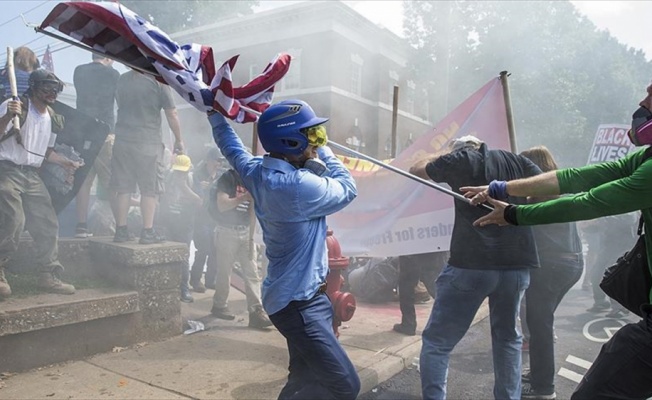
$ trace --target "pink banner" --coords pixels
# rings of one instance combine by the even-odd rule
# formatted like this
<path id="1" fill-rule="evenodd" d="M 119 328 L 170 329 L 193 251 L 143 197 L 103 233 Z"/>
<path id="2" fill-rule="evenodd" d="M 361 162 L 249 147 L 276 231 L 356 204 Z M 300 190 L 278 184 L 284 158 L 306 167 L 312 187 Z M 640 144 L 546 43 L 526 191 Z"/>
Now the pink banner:
<path id="1" fill-rule="evenodd" d="M 448 250 L 454 217 L 452 197 L 436 190 L 384 169 L 380 169 L 356 178 L 359 194 L 358 198 L 344 210 L 328 218 L 328 224 L 340 242 L 344 254 L 348 256 L 362 256 L 385 257 Z M 426 156 L 444 152 L 451 139 L 467 135 L 473 135 L 483 140 L 492 149 L 510 149 L 502 85 L 497 77 L 473 94 L 449 114 L 430 131 L 422 136 L 392 161 L 391 165 L 407 171 L 417 161 Z"/>

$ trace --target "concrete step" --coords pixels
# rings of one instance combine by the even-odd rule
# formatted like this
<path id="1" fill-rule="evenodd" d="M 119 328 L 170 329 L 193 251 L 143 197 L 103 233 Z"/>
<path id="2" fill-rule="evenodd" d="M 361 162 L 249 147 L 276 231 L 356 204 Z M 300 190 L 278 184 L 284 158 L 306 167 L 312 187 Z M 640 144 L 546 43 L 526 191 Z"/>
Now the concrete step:
<path id="1" fill-rule="evenodd" d="M 110 351 L 116 346 L 124 347 L 138 342 L 141 338 L 135 330 L 142 319 L 141 303 L 138 292 L 113 289 L 80 289 L 73 295 L 40 294 L 27 297 L 13 297 L 0 303 L 0 372 L 18 372 L 55 363 L 84 358 L 98 353 Z"/>
<path id="2" fill-rule="evenodd" d="M 100 289 L 85 289 L 79 290 L 73 295 L 42 294 L 21 298 L 10 298 L 0 303 L 0 337 L 84 322 L 97 319 L 132 313 L 139 311 L 139 299 L 137 291 L 127 291 L 114 289 L 102 288 Z"/>

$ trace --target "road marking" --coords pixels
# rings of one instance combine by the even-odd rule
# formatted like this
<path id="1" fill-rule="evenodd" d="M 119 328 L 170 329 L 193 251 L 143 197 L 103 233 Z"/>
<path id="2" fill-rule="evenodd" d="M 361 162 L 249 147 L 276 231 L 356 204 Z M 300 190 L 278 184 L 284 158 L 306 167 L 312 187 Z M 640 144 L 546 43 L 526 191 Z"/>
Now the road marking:
<path id="1" fill-rule="evenodd" d="M 604 318 L 598 318 L 590 321 L 585 324 L 582 331 L 584 337 L 591 341 L 600 343 L 604 343 L 608 341 L 613 335 L 616 331 L 627 324 L 628 322 L 624 320 L 620 319 L 616 319 L 603 317 Z M 599 325 L 593 330 L 599 332 L 604 332 L 604 335 L 595 336 L 590 332 L 591 328 L 595 324 Z M 617 324 L 621 326 L 613 326 Z"/>
<path id="2" fill-rule="evenodd" d="M 584 376 L 575 372 L 562 367 L 557 374 L 568 379 L 576 383 L 579 383 L 582 379 L 583 377 Z"/>
<path id="3" fill-rule="evenodd" d="M 592 365 L 592 362 L 587 361 L 577 357 L 570 355 L 566 358 L 566 361 L 570 363 L 578 366 L 588 370 Z"/>

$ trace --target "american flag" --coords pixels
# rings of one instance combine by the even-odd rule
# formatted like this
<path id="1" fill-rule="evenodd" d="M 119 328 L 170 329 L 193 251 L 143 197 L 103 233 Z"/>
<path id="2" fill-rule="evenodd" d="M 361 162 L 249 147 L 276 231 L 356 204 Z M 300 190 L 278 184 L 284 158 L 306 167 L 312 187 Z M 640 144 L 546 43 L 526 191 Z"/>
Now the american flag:
<path id="1" fill-rule="evenodd" d="M 112 2 L 66 2 L 56 5 L 38 29 L 43 30 L 49 27 L 68 36 L 100 53 L 154 76 L 160 81 L 168 84 L 182 97 L 200 111 L 217 110 L 229 118 L 242 123 L 256 121 L 259 113 L 265 110 L 271 104 L 274 86 L 289 70 L 291 56 L 283 53 L 276 56 L 262 73 L 248 83 L 240 87 L 233 87 L 232 74 L 238 56 L 232 57 L 216 70 L 211 47 L 196 44 L 178 45 L 164 32 L 122 5 Z"/>
<path id="2" fill-rule="evenodd" d="M 46 70 L 51 72 L 54 73 L 54 66 L 53 61 L 52 54 L 50 50 L 50 46 L 48 45 L 44 54 L 43 55 L 41 63 L 41 67 Z"/>

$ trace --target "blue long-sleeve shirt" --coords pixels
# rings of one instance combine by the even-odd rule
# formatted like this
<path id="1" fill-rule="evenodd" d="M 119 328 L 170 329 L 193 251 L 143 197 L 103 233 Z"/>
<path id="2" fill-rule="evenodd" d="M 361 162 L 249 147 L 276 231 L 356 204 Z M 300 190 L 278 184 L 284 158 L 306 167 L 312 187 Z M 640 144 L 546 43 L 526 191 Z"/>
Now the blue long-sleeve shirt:
<path id="1" fill-rule="evenodd" d="M 254 210 L 263 231 L 263 240 L 266 246 L 266 254 L 269 260 L 268 273 L 262 288 L 262 302 L 266 312 L 271 315 L 283 309 L 292 301 L 308 300 L 314 296 L 328 274 L 328 264 L 326 244 L 326 216 L 341 210 L 357 196 L 356 183 L 347 169 L 328 147 L 318 148 L 319 157 L 328 166 L 328 172 L 321 177 L 306 169 L 297 169 L 286 161 L 268 156 L 256 157 L 247 152 L 242 142 L 222 114 L 216 113 L 209 117 L 213 132 L 214 139 L 224 156 L 241 177 L 245 186 L 254 199 Z"/>

